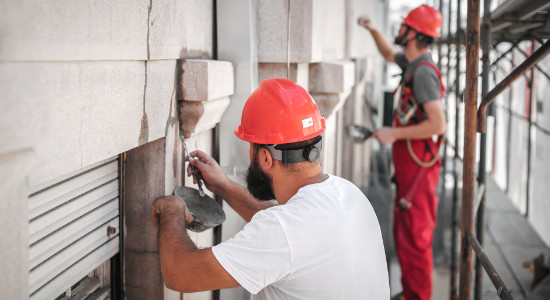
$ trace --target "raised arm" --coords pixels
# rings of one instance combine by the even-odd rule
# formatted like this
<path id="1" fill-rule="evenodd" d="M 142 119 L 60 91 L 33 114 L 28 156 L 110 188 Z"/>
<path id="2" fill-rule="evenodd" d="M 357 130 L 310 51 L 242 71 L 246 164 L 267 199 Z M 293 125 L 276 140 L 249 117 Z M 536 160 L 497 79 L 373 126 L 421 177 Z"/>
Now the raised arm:
<path id="1" fill-rule="evenodd" d="M 274 201 L 260 201 L 254 198 L 244 187 L 228 179 L 218 164 L 213 158 L 199 150 L 190 153 L 191 157 L 199 158 L 190 160 L 189 163 L 200 170 L 206 186 L 209 190 L 223 198 L 245 221 L 249 222 L 256 212 L 278 204 Z M 191 176 L 191 172 L 188 167 L 188 176 Z"/>
<path id="2" fill-rule="evenodd" d="M 374 40 L 378 50 L 385 60 L 389 62 L 395 62 L 395 54 L 391 45 L 376 28 L 372 26 L 370 18 L 366 17 L 360 17 L 358 20 L 358 24 L 363 27 L 367 29 L 371 34 Z"/>

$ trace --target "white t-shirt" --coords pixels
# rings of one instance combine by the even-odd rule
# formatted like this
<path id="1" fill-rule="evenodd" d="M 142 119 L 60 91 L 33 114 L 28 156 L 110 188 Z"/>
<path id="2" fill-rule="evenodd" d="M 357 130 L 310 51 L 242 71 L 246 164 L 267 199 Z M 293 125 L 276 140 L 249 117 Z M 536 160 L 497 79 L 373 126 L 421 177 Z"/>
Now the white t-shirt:
<path id="1" fill-rule="evenodd" d="M 212 248 L 214 255 L 227 272 L 242 286 L 252 294 L 258 294 L 256 299 L 390 299 L 388 275 L 382 238 L 378 220 L 368 199 L 355 185 L 344 179 L 332 175 L 323 182 L 302 187 L 285 205 L 275 206 L 257 213 L 247 225 L 234 237 Z"/>

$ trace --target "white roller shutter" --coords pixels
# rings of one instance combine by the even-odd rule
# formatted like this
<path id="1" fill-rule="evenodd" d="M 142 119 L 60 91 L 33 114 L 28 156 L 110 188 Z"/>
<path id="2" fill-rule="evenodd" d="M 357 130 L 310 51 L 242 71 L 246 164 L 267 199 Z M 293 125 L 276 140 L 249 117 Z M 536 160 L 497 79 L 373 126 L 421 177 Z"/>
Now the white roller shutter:
<path id="1" fill-rule="evenodd" d="M 85 168 L 42 186 L 33 188 L 29 200 L 29 299 L 54 299 L 70 288 L 93 270 L 119 252 L 119 161 L 116 157 Z"/>

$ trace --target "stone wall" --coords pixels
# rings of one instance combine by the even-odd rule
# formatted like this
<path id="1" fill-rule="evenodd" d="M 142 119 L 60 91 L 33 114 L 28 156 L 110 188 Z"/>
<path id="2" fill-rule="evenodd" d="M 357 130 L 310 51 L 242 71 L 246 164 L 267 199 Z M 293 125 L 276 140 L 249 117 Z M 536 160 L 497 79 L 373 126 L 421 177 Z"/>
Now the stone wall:
<path id="1" fill-rule="evenodd" d="M 3 195 L 0 213 L 3 240 L 0 255 L 0 290 L 3 296 L 10 299 L 24 299 L 28 297 L 28 227 L 27 208 L 28 190 L 84 167 L 135 148 L 148 155 L 156 162 L 141 172 L 150 175 L 158 173 L 155 185 L 145 182 L 143 190 L 156 189 L 155 197 L 171 193 L 175 186 L 184 182 L 181 143 L 178 134 L 180 120 L 178 111 L 180 90 L 183 58 L 211 59 L 213 55 L 213 1 L 184 0 L 163 1 L 60 1 L 4 3 L 0 32 L 0 106 L 1 110 L 0 129 L 2 140 L 7 142 L 0 143 L 0 191 Z M 202 78 L 197 88 L 223 82 L 232 87 L 215 96 L 221 99 L 203 98 L 193 100 L 204 105 L 203 116 L 190 134 L 189 144 L 212 153 L 212 129 L 220 119 L 232 93 L 233 68 L 227 62 L 221 78 Z M 165 290 L 157 267 L 148 270 L 140 288 L 148 295 L 162 296 L 166 299 L 180 299 L 181 295 Z M 146 236 L 148 247 L 143 240 L 129 241 L 127 250 L 137 250 L 147 253 L 155 247 L 155 234 L 139 223 L 128 222 L 129 234 Z M 147 213 L 154 196 L 143 198 L 133 196 L 143 193 L 134 186 L 126 201 L 128 208 Z M 126 261 L 126 274 L 128 287 L 127 291 L 132 293 L 141 273 L 138 260 Z M 204 246 L 212 245 L 212 233 L 192 237 Z M 148 151 L 152 144 L 162 148 L 161 152 Z M 158 259 L 154 254 L 147 261 L 154 265 Z M 205 293 L 200 299 L 208 299 L 211 293 Z"/>

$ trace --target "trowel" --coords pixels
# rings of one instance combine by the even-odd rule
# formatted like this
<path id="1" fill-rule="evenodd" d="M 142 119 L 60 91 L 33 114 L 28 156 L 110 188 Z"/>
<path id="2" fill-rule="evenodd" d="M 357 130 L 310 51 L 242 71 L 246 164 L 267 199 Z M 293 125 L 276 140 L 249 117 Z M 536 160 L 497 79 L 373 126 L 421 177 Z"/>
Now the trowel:
<path id="1" fill-rule="evenodd" d="M 190 165 L 191 171 L 193 177 L 197 183 L 199 191 L 200 196 L 203 197 L 205 196 L 205 193 L 202 188 L 202 184 L 200 180 L 201 179 L 200 172 L 199 170 L 194 167 L 195 166 Z M 185 142 L 185 138 L 181 130 L 179 134 L 182 141 L 185 153 L 186 160 L 190 160 L 191 158 L 189 155 L 189 153 Z"/>
<path id="2" fill-rule="evenodd" d="M 225 221 L 226 216 L 220 204 L 209 196 L 203 191 L 200 171 L 192 165 L 190 165 L 192 175 L 198 186 L 198 191 L 194 188 L 183 186 L 179 186 L 175 188 L 173 194 L 183 199 L 187 206 L 193 217 L 193 221 L 186 224 L 186 228 L 195 232 L 201 232 L 221 224 Z M 191 158 L 188 151 L 183 133 L 179 134 L 183 144 L 186 159 L 190 160 Z"/>
<path id="3" fill-rule="evenodd" d="M 364 142 L 373 135 L 373 131 L 366 127 L 359 125 L 355 124 L 351 124 L 346 126 L 346 133 L 352 138 L 355 143 L 362 143 Z"/>
<path id="4" fill-rule="evenodd" d="M 225 221 L 226 216 L 221 206 L 213 199 L 207 195 L 200 196 L 198 191 L 196 189 L 184 186 L 177 186 L 174 190 L 173 194 L 182 198 L 185 202 L 194 220 L 185 225 L 187 229 L 196 232 L 201 232 L 219 225 Z"/>

